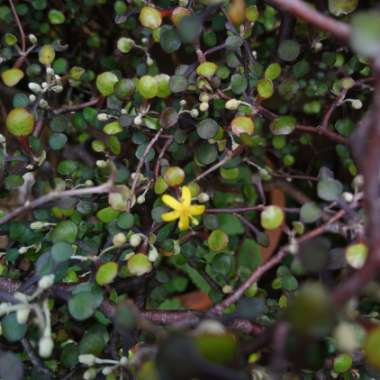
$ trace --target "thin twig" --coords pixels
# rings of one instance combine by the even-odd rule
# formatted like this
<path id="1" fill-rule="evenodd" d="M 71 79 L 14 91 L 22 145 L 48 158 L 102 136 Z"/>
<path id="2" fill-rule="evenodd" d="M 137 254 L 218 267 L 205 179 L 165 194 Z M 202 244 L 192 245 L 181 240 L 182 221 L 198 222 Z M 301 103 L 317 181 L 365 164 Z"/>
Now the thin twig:
<path id="1" fill-rule="evenodd" d="M 146 157 L 149 153 L 157 141 L 164 130 L 162 127 L 156 134 L 147 146 L 144 151 L 143 154 L 139 160 L 136 170 L 134 174 L 134 178 L 132 183 L 131 190 L 132 197 L 133 197 L 136 189 L 137 184 L 139 179 L 139 175 L 140 173 Z M 130 209 L 132 205 L 132 199 L 128 199 L 128 209 Z"/>
<path id="2" fill-rule="evenodd" d="M 21 22 L 16 10 L 13 0 L 9 0 L 9 2 L 12 12 L 14 18 L 18 27 L 21 39 L 21 49 L 23 54 L 25 53 L 26 49 L 26 38 Z"/>
<path id="3" fill-rule="evenodd" d="M 223 159 L 218 162 L 203 172 L 190 182 L 197 182 L 216 170 L 222 166 L 243 150 L 243 146 L 239 146 L 239 147 L 232 151 L 228 151 Z"/>
<path id="4" fill-rule="evenodd" d="M 0 226 L 6 223 L 29 210 L 31 210 L 39 207 L 54 200 L 69 197 L 80 196 L 92 194 L 96 194 L 105 193 L 109 192 L 112 188 L 115 176 L 115 171 L 113 170 L 110 177 L 107 182 L 97 186 L 85 188 L 65 190 L 66 191 L 52 191 L 32 201 L 26 203 L 10 212 L 0 219 Z"/>
<path id="5" fill-rule="evenodd" d="M 101 98 L 99 97 L 95 97 L 97 98 L 93 98 L 88 101 L 77 104 L 70 105 L 61 107 L 61 108 L 53 110 L 53 113 L 56 115 L 71 112 L 76 111 L 95 105 L 99 102 Z"/>
<path id="6" fill-rule="evenodd" d="M 315 9 L 305 2 L 301 0 L 271 0 L 271 3 L 286 11 L 287 11 L 309 23 L 315 26 L 332 34 L 336 37 L 346 42 L 347 42 L 350 36 L 350 28 L 348 24 L 338 21 L 319 12 Z"/>

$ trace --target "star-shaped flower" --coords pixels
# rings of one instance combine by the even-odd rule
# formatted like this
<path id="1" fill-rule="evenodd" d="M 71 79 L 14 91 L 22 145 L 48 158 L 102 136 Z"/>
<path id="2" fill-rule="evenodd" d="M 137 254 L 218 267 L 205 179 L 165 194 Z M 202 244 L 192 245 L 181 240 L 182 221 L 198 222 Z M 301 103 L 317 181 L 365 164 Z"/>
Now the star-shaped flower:
<path id="1" fill-rule="evenodd" d="M 164 222 L 170 222 L 179 219 L 178 226 L 181 231 L 189 229 L 190 221 L 195 225 L 199 224 L 195 217 L 203 214 L 205 210 L 205 206 L 196 204 L 192 205 L 191 202 L 191 192 L 188 186 L 184 186 L 181 188 L 182 194 L 181 198 L 182 199 L 178 200 L 171 196 L 167 194 L 162 196 L 162 200 L 164 204 L 173 209 L 173 211 L 167 212 L 162 214 L 161 217 Z"/>

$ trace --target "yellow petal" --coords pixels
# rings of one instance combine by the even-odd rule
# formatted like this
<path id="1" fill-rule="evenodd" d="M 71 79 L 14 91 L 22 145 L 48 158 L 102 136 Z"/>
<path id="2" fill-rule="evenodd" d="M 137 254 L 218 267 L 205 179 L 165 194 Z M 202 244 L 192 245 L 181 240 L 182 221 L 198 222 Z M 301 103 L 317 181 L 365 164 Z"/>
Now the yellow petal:
<path id="1" fill-rule="evenodd" d="M 185 207 L 186 207 L 190 206 L 191 202 L 191 192 L 189 188 L 190 187 L 184 186 L 182 188 L 182 201 Z"/>
<path id="2" fill-rule="evenodd" d="M 190 215 L 198 216 L 203 214 L 205 210 L 205 206 L 203 205 L 191 205 L 189 209 L 190 213 Z"/>
<path id="3" fill-rule="evenodd" d="M 166 194 L 162 196 L 162 202 L 166 205 L 170 207 L 175 210 L 177 210 L 181 208 L 181 204 L 173 197 L 169 195 Z"/>
<path id="4" fill-rule="evenodd" d="M 179 212 L 177 211 L 173 211 L 171 212 L 164 213 L 161 215 L 161 219 L 165 222 L 170 222 L 179 218 Z"/>
<path id="5" fill-rule="evenodd" d="M 178 226 L 181 231 L 186 230 L 189 228 L 189 219 L 188 215 L 184 215 L 182 214 L 180 215 L 180 219 L 178 225 Z"/>

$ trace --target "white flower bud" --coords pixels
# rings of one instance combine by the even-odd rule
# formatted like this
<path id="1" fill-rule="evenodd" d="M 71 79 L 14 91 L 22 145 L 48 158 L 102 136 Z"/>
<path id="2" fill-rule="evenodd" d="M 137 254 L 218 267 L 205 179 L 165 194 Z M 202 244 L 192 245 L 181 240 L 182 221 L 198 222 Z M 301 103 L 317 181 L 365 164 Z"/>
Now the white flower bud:
<path id="1" fill-rule="evenodd" d="M 100 121 L 105 121 L 109 120 L 109 115 L 105 113 L 100 113 L 97 115 L 97 119 Z"/>
<path id="2" fill-rule="evenodd" d="M 20 247 L 18 250 L 20 254 L 24 254 L 28 251 L 30 247 L 26 246 L 22 246 L 24 247 Z"/>
<path id="3" fill-rule="evenodd" d="M 115 368 L 116 367 L 104 367 L 102 370 L 102 374 L 106 376 L 111 374 Z"/>
<path id="4" fill-rule="evenodd" d="M 95 368 L 88 368 L 83 374 L 83 380 L 92 380 L 96 378 L 97 374 L 97 372 Z"/>
<path id="5" fill-rule="evenodd" d="M 184 99 L 181 99 L 183 100 L 180 100 L 180 104 L 183 108 L 187 103 L 188 102 Z"/>
<path id="6" fill-rule="evenodd" d="M 158 253 L 157 249 L 153 246 L 152 247 L 149 251 L 148 253 L 148 257 L 149 261 L 154 262 L 158 259 L 159 256 Z"/>
<path id="7" fill-rule="evenodd" d="M 198 201 L 201 203 L 205 203 L 209 201 L 210 197 L 207 193 L 204 192 L 200 193 L 197 197 Z"/>
<path id="8" fill-rule="evenodd" d="M 138 247 L 141 243 L 142 239 L 140 235 L 138 234 L 132 234 L 129 239 L 129 244 L 133 247 Z"/>
<path id="9" fill-rule="evenodd" d="M 363 106 L 363 104 L 361 100 L 359 99 L 352 99 L 351 102 L 351 107 L 356 110 L 360 110 Z"/>
<path id="10" fill-rule="evenodd" d="M 152 66 L 154 64 L 154 60 L 149 56 L 147 56 L 146 61 L 146 62 L 148 66 Z"/>
<path id="11" fill-rule="evenodd" d="M 143 121 L 141 115 L 139 115 L 135 117 L 134 120 L 134 124 L 137 125 L 141 125 Z"/>
<path id="12" fill-rule="evenodd" d="M 82 354 L 80 355 L 79 355 L 78 359 L 80 363 L 88 366 L 92 366 L 96 364 L 96 356 L 92 354 Z"/>
<path id="13" fill-rule="evenodd" d="M 229 110 L 237 110 L 241 102 L 239 100 L 235 99 L 229 99 L 225 104 L 225 108 Z"/>
<path id="14" fill-rule="evenodd" d="M 38 41 L 37 37 L 33 34 L 29 34 L 28 37 L 29 41 L 34 45 L 36 45 Z"/>
<path id="15" fill-rule="evenodd" d="M 126 366 L 128 363 L 128 358 L 124 356 L 122 357 L 121 357 L 120 361 L 120 365 L 122 366 Z"/>
<path id="16" fill-rule="evenodd" d="M 49 65 L 46 69 L 46 73 L 49 75 L 54 75 L 54 69 L 50 66 Z"/>
<path id="17" fill-rule="evenodd" d="M 48 289 L 54 284 L 55 276 L 54 274 L 48 274 L 50 275 L 45 275 L 39 280 L 38 285 L 39 289 L 45 290 Z"/>
<path id="18" fill-rule="evenodd" d="M 146 200 L 144 195 L 139 195 L 141 196 L 138 196 L 136 201 L 137 201 L 138 204 L 143 204 L 145 201 Z"/>
<path id="19" fill-rule="evenodd" d="M 199 111 L 197 109 L 193 109 L 190 111 L 190 115 L 194 118 L 197 118 L 199 115 Z"/>
<path id="20" fill-rule="evenodd" d="M 61 93 L 63 90 L 63 86 L 61 85 L 54 85 L 56 86 L 52 86 L 51 89 L 54 93 Z"/>
<path id="21" fill-rule="evenodd" d="M 36 96 L 34 94 L 30 94 L 29 96 L 29 100 L 30 102 L 34 102 L 36 100 Z"/>
<path id="22" fill-rule="evenodd" d="M 21 308 L 16 312 L 16 318 L 19 324 L 24 324 L 27 322 L 30 312 L 30 308 L 26 306 Z"/>
<path id="23" fill-rule="evenodd" d="M 86 187 L 90 187 L 94 185 L 94 182 L 92 180 L 88 179 L 89 180 L 86 180 L 84 184 Z"/>
<path id="24" fill-rule="evenodd" d="M 49 86 L 50 85 L 46 82 L 42 82 L 41 87 L 42 85 L 42 89 L 46 90 Z"/>
<path id="25" fill-rule="evenodd" d="M 342 195 L 343 199 L 348 203 L 351 203 L 354 199 L 354 195 L 352 193 L 348 192 L 344 192 Z"/>
<path id="26" fill-rule="evenodd" d="M 45 223 L 38 221 L 34 222 L 33 221 L 30 225 L 30 228 L 33 230 L 38 230 L 42 229 L 45 225 Z"/>
<path id="27" fill-rule="evenodd" d="M 229 294 L 233 292 L 233 287 L 229 285 L 224 285 L 222 289 L 223 293 L 225 294 Z"/>
<path id="28" fill-rule="evenodd" d="M 54 347 L 54 343 L 51 337 L 52 336 L 45 335 L 41 337 L 39 341 L 39 356 L 43 358 L 47 358 L 51 356 Z"/>
<path id="29" fill-rule="evenodd" d="M 96 162 L 96 166 L 100 168 L 104 168 L 107 167 L 107 161 L 103 160 L 97 160 Z"/>
<path id="30" fill-rule="evenodd" d="M 199 100 L 202 102 L 208 103 L 210 99 L 210 97 L 207 93 L 203 93 L 199 96 Z"/>
<path id="31" fill-rule="evenodd" d="M 3 302 L 5 303 L 0 303 L 0 315 L 6 314 L 7 313 L 9 308 L 12 305 L 9 303 Z"/>
<path id="32" fill-rule="evenodd" d="M 141 41 L 143 44 L 147 44 L 149 42 L 148 38 L 144 37 L 141 39 Z"/>
<path id="33" fill-rule="evenodd" d="M 41 99 L 39 102 L 39 104 L 40 108 L 47 109 L 49 107 L 48 103 L 45 99 Z"/>
<path id="34" fill-rule="evenodd" d="M 28 87 L 31 91 L 35 93 L 39 93 L 42 92 L 42 88 L 41 87 L 38 83 L 32 82 L 31 81 L 28 85 Z"/>
<path id="35" fill-rule="evenodd" d="M 120 247 L 124 245 L 126 241 L 126 237 L 124 233 L 120 232 L 115 235 L 112 240 L 114 246 L 116 247 Z"/>
<path id="36" fill-rule="evenodd" d="M 206 112 L 209 108 L 209 103 L 203 102 L 202 102 L 199 107 L 200 111 L 202 112 Z"/>

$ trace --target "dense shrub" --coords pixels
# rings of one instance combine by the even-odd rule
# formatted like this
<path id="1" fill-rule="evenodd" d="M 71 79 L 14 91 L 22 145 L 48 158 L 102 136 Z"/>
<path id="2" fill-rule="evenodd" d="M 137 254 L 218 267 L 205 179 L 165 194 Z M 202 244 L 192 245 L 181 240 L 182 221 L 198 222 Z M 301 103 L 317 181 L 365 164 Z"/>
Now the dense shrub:
<path id="1" fill-rule="evenodd" d="M 343 0 L 315 1 L 313 5 L 297 0 L 189 0 L 129 1 L 85 0 L 80 1 L 0 0 L 0 128 L 0 276 L 0 378 L 6 380 L 29 379 L 136 379 L 140 380 L 233 379 L 378 379 L 380 368 L 379 283 L 376 278 L 380 264 L 380 14 L 374 1 Z"/>

